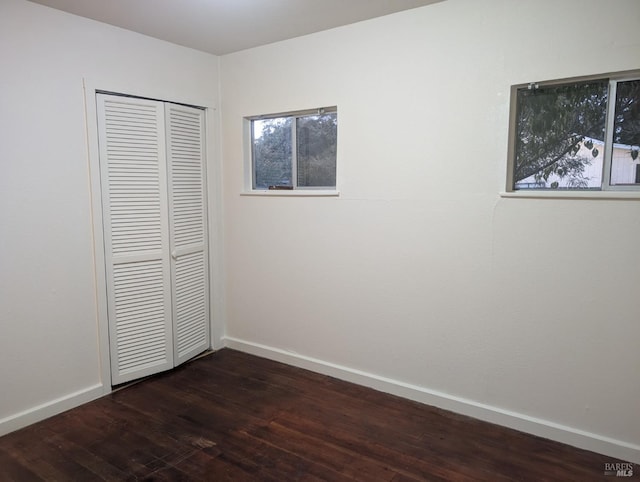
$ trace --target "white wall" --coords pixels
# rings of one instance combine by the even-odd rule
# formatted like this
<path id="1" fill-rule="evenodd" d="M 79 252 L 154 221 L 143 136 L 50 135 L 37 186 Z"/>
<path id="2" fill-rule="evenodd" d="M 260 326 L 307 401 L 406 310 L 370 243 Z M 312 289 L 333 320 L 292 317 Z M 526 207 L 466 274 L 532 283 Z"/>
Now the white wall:
<path id="1" fill-rule="evenodd" d="M 99 348 L 93 252 L 91 197 L 83 86 L 83 78 L 100 85 L 129 86 L 138 92 L 171 100 L 198 99 L 216 104 L 218 94 L 218 58 L 21 0 L 0 0 L 0 7 L 0 333 L 0 434 L 64 408 L 100 395 L 104 392 Z"/>
<path id="2" fill-rule="evenodd" d="M 635 0 L 537 0 L 449 0 L 444 3 L 223 57 L 222 75 L 227 284 L 227 343 L 395 392 L 631 460 L 640 461 L 639 378 L 640 262 L 638 256 L 640 201 L 501 199 L 505 175 L 509 85 L 528 81 L 638 68 L 640 4 Z M 18 0 L 0 0 L 0 356 L 0 433 L 103 393 L 93 254 L 91 197 L 82 87 L 82 78 L 152 91 L 167 99 L 217 99 L 218 58 Z M 339 198 L 242 197 L 242 116 L 322 106 L 339 105 Z M 588 265 L 583 264 L 596 251 L 603 255 Z"/>
<path id="3" fill-rule="evenodd" d="M 294 363 L 629 460 L 640 461 L 640 349 L 640 257 L 640 200 L 501 199 L 506 169 L 509 87 L 518 83 L 638 68 L 640 4 L 637 0 L 542 0 L 534 2 L 506 0 L 449 0 L 439 4 L 222 57 L 221 63 L 225 188 L 228 345 Z M 340 198 L 240 197 L 243 184 L 242 116 L 337 105 L 339 122 L 338 175 Z"/>

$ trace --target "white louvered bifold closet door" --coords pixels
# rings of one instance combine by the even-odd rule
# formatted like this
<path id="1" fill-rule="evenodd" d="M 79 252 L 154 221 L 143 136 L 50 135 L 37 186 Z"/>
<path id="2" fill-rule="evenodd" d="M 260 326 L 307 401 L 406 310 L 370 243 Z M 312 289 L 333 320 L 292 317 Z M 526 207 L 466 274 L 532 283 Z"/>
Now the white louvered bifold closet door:
<path id="1" fill-rule="evenodd" d="M 174 285 L 173 297 L 174 347 L 176 365 L 207 349 L 209 345 L 208 278 L 207 232 L 206 227 L 206 201 L 204 159 L 204 110 L 173 104 L 165 104 L 169 187 L 169 203 L 172 268 L 171 272 Z"/>
<path id="2" fill-rule="evenodd" d="M 103 213 L 112 384 L 118 384 L 172 368 L 207 349 L 209 345 L 208 267 L 204 137 L 204 110 L 152 100 L 97 93 L 97 104 Z"/>
<path id="3" fill-rule="evenodd" d="M 171 316 L 171 293 L 167 196 L 167 179 L 165 149 L 164 103 L 134 98 L 98 94 L 97 99 L 106 268 L 112 383 L 117 384 L 162 371 L 173 367 L 173 342 Z"/>

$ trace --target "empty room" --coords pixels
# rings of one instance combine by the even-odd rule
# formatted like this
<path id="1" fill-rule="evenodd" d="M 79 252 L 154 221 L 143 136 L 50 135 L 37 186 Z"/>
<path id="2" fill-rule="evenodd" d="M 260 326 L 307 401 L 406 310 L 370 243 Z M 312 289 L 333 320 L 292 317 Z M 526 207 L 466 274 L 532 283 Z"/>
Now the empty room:
<path id="1" fill-rule="evenodd" d="M 636 0 L 161 0 L 0 0 L 0 475 L 1 480 L 605 480 L 640 477 L 640 167 L 640 3 Z"/>

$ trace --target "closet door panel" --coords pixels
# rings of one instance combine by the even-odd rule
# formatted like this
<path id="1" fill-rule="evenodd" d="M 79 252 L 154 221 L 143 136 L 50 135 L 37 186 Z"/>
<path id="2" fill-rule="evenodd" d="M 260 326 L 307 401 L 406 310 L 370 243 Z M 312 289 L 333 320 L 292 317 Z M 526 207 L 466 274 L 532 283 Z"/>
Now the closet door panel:
<path id="1" fill-rule="evenodd" d="M 167 190 L 164 119 L 163 103 L 98 93 L 97 98 L 105 248 L 108 297 L 108 312 L 112 373 L 112 381 L 114 385 L 162 371 L 173 367 L 172 351 L 173 343 L 171 320 L 171 295 Z"/>
<path id="2" fill-rule="evenodd" d="M 206 195 L 205 185 L 204 118 L 204 110 L 172 104 L 165 104 L 165 113 L 167 128 L 167 148 L 169 183 L 169 201 L 172 268 L 172 278 L 174 283 L 173 300 L 174 334 L 175 338 L 174 349 L 175 364 L 178 364 L 209 348 L 209 309 Z"/>

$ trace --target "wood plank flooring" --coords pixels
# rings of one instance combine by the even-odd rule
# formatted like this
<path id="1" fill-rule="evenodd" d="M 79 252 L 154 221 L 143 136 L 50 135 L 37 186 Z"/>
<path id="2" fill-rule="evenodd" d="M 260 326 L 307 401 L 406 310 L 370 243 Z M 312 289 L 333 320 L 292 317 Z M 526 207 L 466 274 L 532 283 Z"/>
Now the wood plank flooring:
<path id="1" fill-rule="evenodd" d="M 508 480 L 557 481 L 616 480 L 604 475 L 604 463 L 620 462 L 615 459 L 465 417 L 338 380 L 232 350 L 224 349 L 75 409 L 0 438 L 0 481 L 188 480 L 235 481 L 419 481 L 504 481 Z"/>

